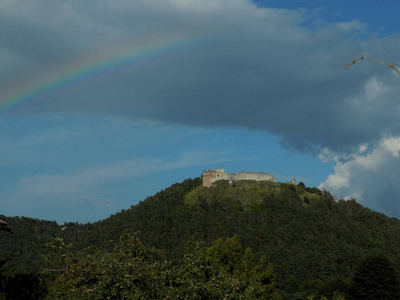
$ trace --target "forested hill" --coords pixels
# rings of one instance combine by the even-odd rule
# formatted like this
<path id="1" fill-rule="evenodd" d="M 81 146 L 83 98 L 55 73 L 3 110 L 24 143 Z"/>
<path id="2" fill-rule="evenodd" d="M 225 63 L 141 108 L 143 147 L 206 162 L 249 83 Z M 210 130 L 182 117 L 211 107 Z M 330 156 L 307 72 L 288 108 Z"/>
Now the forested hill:
<path id="1" fill-rule="evenodd" d="M 392 259 L 398 269 L 400 268 L 400 220 L 386 216 L 363 207 L 354 200 L 343 200 L 335 201 L 329 193 L 312 188 L 284 183 L 242 181 L 231 187 L 226 181 L 220 181 L 210 188 L 203 188 L 198 178 L 175 185 L 149 198 L 128 210 L 119 213 L 97 224 L 99 236 L 104 236 L 104 232 L 100 233 L 100 228 L 109 228 L 108 240 L 116 237 L 122 229 L 131 226 L 134 230 L 139 231 L 141 240 L 147 245 L 162 250 L 168 259 L 176 259 L 181 257 L 190 243 L 196 241 L 204 241 L 209 245 L 220 237 L 230 237 L 238 235 L 244 247 L 250 247 L 257 258 L 266 255 L 268 261 L 273 262 L 279 283 L 284 286 L 301 284 L 319 279 L 324 280 L 331 277 L 339 277 L 346 278 L 351 275 L 352 268 L 363 257 L 374 250 L 383 252 Z"/>
<path id="2" fill-rule="evenodd" d="M 345 289 L 360 259 L 371 253 L 376 251 L 389 258 L 394 267 L 400 271 L 400 221 L 372 211 L 363 207 L 354 200 L 335 200 L 328 192 L 306 187 L 302 183 L 295 185 L 284 183 L 241 181 L 231 186 L 225 181 L 216 182 L 213 187 L 207 188 L 202 187 L 200 178 L 186 180 L 179 184 L 175 184 L 140 203 L 96 223 L 82 225 L 74 223 L 66 224 L 62 228 L 54 222 L 36 220 L 27 218 L 4 218 L 13 228 L 16 234 L 11 236 L 1 231 L 0 259 L 2 267 L 3 285 L 9 284 L 21 272 L 33 276 L 42 266 L 41 255 L 47 251 L 45 245 L 56 237 L 72 244 L 77 251 L 90 246 L 93 252 L 99 249 L 105 253 L 112 250 L 118 242 L 122 232 L 127 229 L 136 233 L 144 246 L 160 250 L 161 260 L 178 264 L 184 253 L 188 253 L 196 242 L 203 242 L 208 248 L 220 237 L 232 238 L 236 235 L 244 249 L 250 248 L 256 260 L 264 256 L 268 262 L 273 265 L 277 287 L 287 295 L 296 295 L 300 293 L 315 293 L 319 290 L 332 288 Z"/>

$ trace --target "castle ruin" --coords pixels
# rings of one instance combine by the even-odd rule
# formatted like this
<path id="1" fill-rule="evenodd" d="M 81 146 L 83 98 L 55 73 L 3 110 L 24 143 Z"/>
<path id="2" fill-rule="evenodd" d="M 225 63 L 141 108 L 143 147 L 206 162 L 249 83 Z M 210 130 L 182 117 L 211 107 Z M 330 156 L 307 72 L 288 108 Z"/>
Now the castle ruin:
<path id="1" fill-rule="evenodd" d="M 262 181 L 270 181 L 275 182 L 274 176 L 270 174 L 259 172 L 240 172 L 232 174 L 226 173 L 224 169 L 209 169 L 204 171 L 202 175 L 203 181 L 203 187 L 209 187 L 215 182 L 219 180 L 226 180 L 230 183 L 237 181 L 247 180 Z"/>

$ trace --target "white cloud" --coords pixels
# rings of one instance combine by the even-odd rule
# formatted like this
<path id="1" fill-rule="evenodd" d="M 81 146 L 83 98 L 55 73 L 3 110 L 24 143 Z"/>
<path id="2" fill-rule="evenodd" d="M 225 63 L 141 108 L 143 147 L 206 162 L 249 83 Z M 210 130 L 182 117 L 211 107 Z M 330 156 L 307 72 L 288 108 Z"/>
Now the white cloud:
<path id="1" fill-rule="evenodd" d="M 367 151 L 363 146 L 358 153 L 354 153 L 350 159 L 348 157 L 344 162 L 337 158 L 334 174 L 329 175 L 325 182 L 321 184 L 320 188 L 327 189 L 337 196 L 347 198 L 354 197 L 361 203 L 371 208 L 385 213 L 392 216 L 396 216 L 400 215 L 400 187 L 398 183 L 400 179 L 400 162 L 399 158 L 400 144 L 400 137 L 383 138 L 371 151 Z"/>
<path id="2" fill-rule="evenodd" d="M 387 138 L 383 140 L 382 145 L 384 149 L 389 152 L 393 155 L 393 157 L 397 158 L 399 157 L 400 145 L 400 138 L 398 137 L 390 137 L 392 138 Z"/>

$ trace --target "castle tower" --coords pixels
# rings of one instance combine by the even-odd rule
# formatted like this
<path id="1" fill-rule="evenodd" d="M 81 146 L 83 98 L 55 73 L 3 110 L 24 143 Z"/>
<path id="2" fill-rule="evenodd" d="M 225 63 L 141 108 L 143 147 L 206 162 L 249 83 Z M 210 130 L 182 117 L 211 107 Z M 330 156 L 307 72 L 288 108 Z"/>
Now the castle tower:
<path id="1" fill-rule="evenodd" d="M 209 170 L 205 170 L 202 175 L 203 179 L 203 187 L 209 187 L 216 181 L 223 179 L 228 179 L 228 176 L 224 169 L 207 169 Z"/>

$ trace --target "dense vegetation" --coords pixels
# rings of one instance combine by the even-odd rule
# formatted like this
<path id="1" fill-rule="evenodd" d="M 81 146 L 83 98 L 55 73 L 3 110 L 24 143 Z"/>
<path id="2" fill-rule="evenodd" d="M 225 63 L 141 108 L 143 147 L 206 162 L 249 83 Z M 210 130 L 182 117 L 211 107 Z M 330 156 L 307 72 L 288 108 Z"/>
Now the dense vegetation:
<path id="1" fill-rule="evenodd" d="M 220 181 L 210 188 L 203 188 L 198 177 L 172 186 L 143 201 L 104 220 L 91 224 L 68 223 L 60 227 L 57 223 L 27 218 L 8 218 L 0 216 L 14 228 L 15 236 L 1 231 L 0 264 L 0 299 L 43 299 L 47 294 L 47 299 L 263 299 L 364 299 L 366 293 L 375 297 L 369 299 L 399 299 L 397 271 L 400 267 L 400 221 L 362 207 L 354 200 L 335 200 L 328 192 L 306 187 L 301 182 L 298 186 L 282 183 L 242 181 L 230 186 L 226 181 Z M 382 277 L 370 276 L 380 270 L 384 270 Z M 384 295 L 378 286 L 390 291 Z"/>

